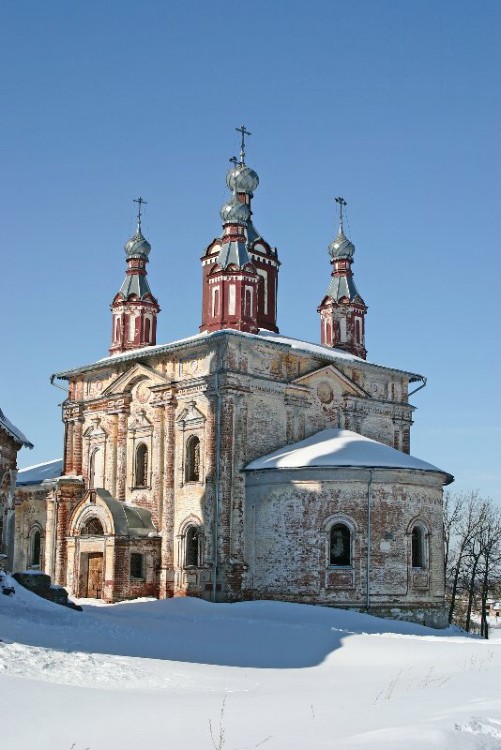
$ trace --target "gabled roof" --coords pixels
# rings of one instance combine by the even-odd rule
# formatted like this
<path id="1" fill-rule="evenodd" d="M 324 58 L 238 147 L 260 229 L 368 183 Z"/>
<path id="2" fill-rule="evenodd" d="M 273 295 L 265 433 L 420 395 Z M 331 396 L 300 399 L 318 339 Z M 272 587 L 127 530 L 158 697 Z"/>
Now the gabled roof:
<path id="1" fill-rule="evenodd" d="M 277 470 L 313 468 L 378 468 L 401 469 L 440 473 L 444 476 L 444 485 L 453 482 L 453 476 L 431 464 L 376 441 L 349 430 L 331 428 L 319 432 L 299 442 L 289 445 L 253 461 L 246 466 L 246 470 Z"/>
<path id="2" fill-rule="evenodd" d="M 110 365 L 127 361 L 131 362 L 188 347 L 199 342 L 209 343 L 218 339 L 228 337 L 254 339 L 257 343 L 260 339 L 272 341 L 286 350 L 291 349 L 299 352 L 318 357 L 326 361 L 337 362 L 335 361 L 351 362 L 387 372 L 394 372 L 407 376 L 410 382 L 423 381 L 423 376 L 407 371 L 370 362 L 342 350 L 304 341 L 262 329 L 256 334 L 230 329 L 223 329 L 211 333 L 203 332 L 165 344 L 150 346 L 108 356 L 93 363 L 53 374 L 50 380 L 59 379 L 67 379 L 74 375 L 100 369 Z"/>
<path id="3" fill-rule="evenodd" d="M 63 467 L 63 460 L 62 458 L 45 462 L 18 470 L 16 482 L 17 486 L 39 485 L 42 481 L 55 479 L 61 475 Z"/>
<path id="4" fill-rule="evenodd" d="M 2 429 L 11 437 L 21 446 L 25 446 L 31 449 L 33 445 L 15 425 L 7 419 L 2 410 L 0 408 L 0 429 Z"/>
<path id="5" fill-rule="evenodd" d="M 332 378 L 337 381 L 354 394 L 365 398 L 370 397 L 368 393 L 350 378 L 347 376 L 333 364 L 329 364 L 308 373 L 300 376 L 291 381 L 291 385 L 307 385 L 311 382 L 318 381 L 319 377 L 323 376 L 327 379 Z"/>

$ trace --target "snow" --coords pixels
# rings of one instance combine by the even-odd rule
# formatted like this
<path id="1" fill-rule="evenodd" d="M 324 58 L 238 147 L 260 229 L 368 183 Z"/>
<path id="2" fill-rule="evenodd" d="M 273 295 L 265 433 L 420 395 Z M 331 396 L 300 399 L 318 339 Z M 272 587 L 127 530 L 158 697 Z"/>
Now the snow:
<path id="1" fill-rule="evenodd" d="M 281 335 L 261 328 L 257 334 L 229 329 L 223 329 L 209 333 L 205 331 L 200 333 L 164 344 L 158 344 L 154 346 L 147 346 L 124 353 L 118 353 L 102 358 L 94 363 L 69 370 L 56 373 L 50 379 L 66 379 L 73 374 L 89 371 L 113 363 L 134 360 L 145 355 L 151 356 L 169 351 L 200 340 L 210 340 L 222 335 L 228 335 L 258 339 L 269 339 L 298 351 L 333 361 L 342 360 L 366 364 L 376 368 L 405 374 L 409 376 L 411 382 L 422 379 L 422 376 L 402 370 L 371 363 L 345 351 Z"/>
<path id="2" fill-rule="evenodd" d="M 395 749 L 420 750 L 425 746 L 447 750 L 495 749 L 501 746 L 501 693 L 499 685 L 501 641 L 469 638 L 457 630 L 435 631 L 424 627 L 328 608 L 273 602 L 214 604 L 195 599 L 141 600 L 111 606 L 82 600 L 84 611 L 80 613 L 42 600 L 7 577 L 3 583 L 16 586 L 15 596 L 0 596 L 0 688 L 4 706 L 0 734 L 2 747 L 20 750 L 54 749 L 131 750 L 140 747 L 156 750 L 188 746 L 198 750 L 212 749 L 209 721 L 217 741 L 220 723 L 224 730 L 224 750 L 264 747 L 275 750 Z"/>
<path id="3" fill-rule="evenodd" d="M 58 477 L 61 475 L 63 467 L 63 460 L 59 458 L 30 466 L 18 470 L 17 477 L 17 485 L 25 486 L 28 485 L 38 484 L 45 480 L 50 480 Z"/>
<path id="4" fill-rule="evenodd" d="M 345 467 L 387 468 L 419 470 L 446 473 L 438 468 L 422 460 L 404 453 L 386 445 L 351 431 L 332 428 L 317 432 L 308 438 L 283 448 L 249 463 L 245 469 L 251 470 L 272 469 L 291 469 L 309 467 L 337 468 Z"/>
<path id="5" fill-rule="evenodd" d="M 12 437 L 23 445 L 31 449 L 33 445 L 24 435 L 5 415 L 0 408 L 0 426 Z"/>
<path id="6" fill-rule="evenodd" d="M 262 329 L 259 334 L 260 336 L 272 339 L 278 342 L 289 346 L 294 349 L 311 354 L 329 358 L 335 360 L 343 359 L 348 361 L 357 362 L 364 362 L 366 361 L 357 356 L 339 349 L 335 349 L 321 345 L 281 335 Z"/>

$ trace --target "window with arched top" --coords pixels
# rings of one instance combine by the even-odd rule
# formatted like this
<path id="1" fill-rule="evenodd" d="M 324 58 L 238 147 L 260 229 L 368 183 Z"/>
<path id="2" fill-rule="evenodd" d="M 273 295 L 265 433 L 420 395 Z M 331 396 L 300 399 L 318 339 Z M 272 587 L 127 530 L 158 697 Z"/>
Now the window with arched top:
<path id="1" fill-rule="evenodd" d="M 41 534 L 39 529 L 34 529 L 30 536 L 30 567 L 40 567 L 41 555 Z"/>
<path id="2" fill-rule="evenodd" d="M 94 447 L 91 451 L 89 458 L 88 472 L 89 484 L 89 489 L 104 488 L 104 451 L 102 448 Z"/>
<path id="3" fill-rule="evenodd" d="M 88 519 L 81 531 L 81 536 L 104 536 L 104 530 L 102 524 L 98 518 L 94 517 Z"/>
<path id="4" fill-rule="evenodd" d="M 148 484 L 148 448 L 143 442 L 136 448 L 135 469 L 135 487 L 146 487 Z"/>
<path id="5" fill-rule="evenodd" d="M 251 288 L 245 287 L 244 306 L 244 315 L 248 317 L 253 317 L 253 291 Z"/>
<path id="6" fill-rule="evenodd" d="M 193 566 L 195 567 L 199 566 L 200 560 L 200 535 L 199 528 L 193 525 L 187 528 L 185 536 L 185 567 Z"/>
<path id="7" fill-rule="evenodd" d="M 186 442 L 185 459 L 185 482 L 198 482 L 200 479 L 200 441 L 197 436 L 191 435 Z"/>
<path id="8" fill-rule="evenodd" d="M 411 539 L 411 544 L 412 548 L 411 553 L 411 564 L 413 568 L 426 568 L 426 539 L 425 532 L 422 526 L 416 524 L 412 530 Z"/>
<path id="9" fill-rule="evenodd" d="M 330 528 L 329 547 L 329 563 L 333 566 L 350 566 L 352 563 L 352 557 L 351 530 L 346 524 L 340 523 L 336 523 Z"/>
<path id="10" fill-rule="evenodd" d="M 150 319 L 146 317 L 145 322 L 145 330 L 144 334 L 145 340 L 147 342 L 151 341 L 150 340 L 151 326 Z"/>

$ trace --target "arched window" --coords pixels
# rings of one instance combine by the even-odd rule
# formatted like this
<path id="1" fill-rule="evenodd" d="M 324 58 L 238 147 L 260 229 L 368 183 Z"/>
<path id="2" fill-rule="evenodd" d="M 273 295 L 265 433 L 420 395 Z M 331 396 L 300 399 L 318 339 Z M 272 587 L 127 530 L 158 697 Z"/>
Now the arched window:
<path id="1" fill-rule="evenodd" d="M 199 529 L 195 526 L 189 526 L 186 531 L 185 542 L 185 566 L 199 566 Z"/>
<path id="2" fill-rule="evenodd" d="M 425 535 L 424 530 L 420 525 L 416 525 L 412 530 L 412 568 L 426 568 L 425 540 Z"/>
<path id="3" fill-rule="evenodd" d="M 119 341 L 120 339 L 120 318 L 117 316 L 115 319 L 115 341 Z"/>
<path id="4" fill-rule="evenodd" d="M 351 532 L 348 526 L 341 523 L 337 523 L 332 526 L 330 530 L 330 542 L 329 557 L 330 565 L 339 566 L 347 566 L 351 565 Z"/>
<path id="5" fill-rule="evenodd" d="M 219 315 L 219 288 L 215 287 L 217 288 L 212 288 L 212 317 Z"/>
<path id="6" fill-rule="evenodd" d="M 253 317 L 253 289 L 245 287 L 244 308 L 244 315 L 248 317 Z"/>
<path id="7" fill-rule="evenodd" d="M 148 485 L 148 451 L 147 447 L 143 442 L 136 448 L 135 475 L 135 487 L 144 487 Z"/>
<path id="8" fill-rule="evenodd" d="M 41 535 L 39 530 L 35 528 L 32 532 L 30 540 L 30 567 L 39 567 L 41 558 Z"/>
<path id="9" fill-rule="evenodd" d="M 360 343 L 361 339 L 361 333 L 360 320 L 357 318 L 355 321 L 355 343 Z"/>
<path id="10" fill-rule="evenodd" d="M 81 531 L 81 536 L 104 536 L 104 530 L 102 525 L 99 519 L 95 517 L 88 520 L 83 527 Z"/>
<path id="11" fill-rule="evenodd" d="M 145 341 L 149 342 L 150 340 L 150 334 L 151 326 L 150 319 L 146 317 L 145 322 Z"/>
<path id="12" fill-rule="evenodd" d="M 200 441 L 198 437 L 192 435 L 187 441 L 186 445 L 185 468 L 185 482 L 198 482 L 200 478 Z"/>
<path id="13" fill-rule="evenodd" d="M 88 470 L 89 489 L 102 488 L 104 487 L 104 451 L 102 448 L 92 447 L 89 457 Z"/>

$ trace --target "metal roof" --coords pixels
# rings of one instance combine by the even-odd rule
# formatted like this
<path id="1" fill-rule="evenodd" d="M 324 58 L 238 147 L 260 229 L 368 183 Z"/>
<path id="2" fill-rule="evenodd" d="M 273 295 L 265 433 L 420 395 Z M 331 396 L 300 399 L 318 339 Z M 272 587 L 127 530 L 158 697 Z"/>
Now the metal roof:
<path id="1" fill-rule="evenodd" d="M 140 299 L 141 299 L 148 295 L 152 295 L 146 276 L 143 274 L 132 274 L 126 276 L 119 292 L 126 300 L 132 295 L 136 295 Z"/>
<path id="2" fill-rule="evenodd" d="M 36 485 L 46 480 L 56 479 L 61 475 L 63 467 L 63 460 L 62 458 L 45 462 L 18 470 L 16 482 L 17 486 L 23 486 Z"/>
<path id="3" fill-rule="evenodd" d="M 356 285 L 352 276 L 333 276 L 326 295 L 328 296 L 337 302 L 343 298 L 348 298 L 351 302 L 357 297 L 363 299 L 357 289 Z"/>
<path id="4" fill-rule="evenodd" d="M 21 445 L 23 445 L 31 449 L 31 448 L 35 447 L 33 445 L 24 435 L 5 415 L 0 408 L 0 427 L 17 442 Z"/>
<path id="5" fill-rule="evenodd" d="M 410 382 L 423 381 L 424 377 L 418 374 L 395 368 L 369 362 L 347 352 L 281 335 L 262 329 L 256 334 L 229 329 L 225 329 L 210 333 L 204 332 L 166 344 L 145 347 L 127 352 L 106 357 L 94 363 L 55 373 L 51 377 L 51 382 L 55 379 L 68 380 L 71 376 L 100 369 L 124 362 L 142 360 L 180 349 L 187 348 L 198 343 L 210 344 L 220 338 L 231 337 L 247 338 L 267 341 L 284 349 L 293 349 L 327 361 L 351 361 L 365 367 L 375 368 L 387 372 L 394 372 L 407 376 Z"/>
<path id="6" fill-rule="evenodd" d="M 252 262 L 249 255 L 246 242 L 236 241 L 232 241 L 225 243 L 224 239 L 217 257 L 217 264 L 223 269 L 232 264 L 240 268 Z"/>

